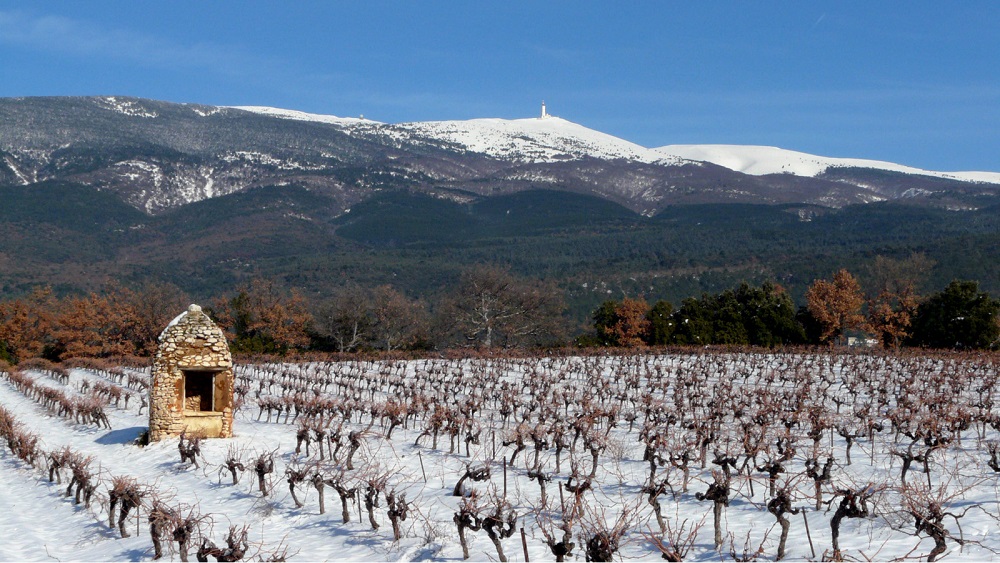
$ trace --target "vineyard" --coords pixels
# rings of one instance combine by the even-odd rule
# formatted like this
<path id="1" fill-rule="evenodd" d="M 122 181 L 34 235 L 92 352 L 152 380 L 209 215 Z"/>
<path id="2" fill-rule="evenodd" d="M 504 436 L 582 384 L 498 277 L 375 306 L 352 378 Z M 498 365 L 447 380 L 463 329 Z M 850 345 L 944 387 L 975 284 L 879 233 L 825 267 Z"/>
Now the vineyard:
<path id="1" fill-rule="evenodd" d="M 693 351 L 537 358 L 508 357 L 291 363 L 254 362 L 236 365 L 235 438 L 206 440 L 192 434 L 141 446 L 148 423 L 149 367 L 80 360 L 54 364 L 39 360 L 0 368 L 0 503 L 10 508 L 0 518 L 0 560 L 490 560 L 509 561 L 644 560 L 985 560 L 1000 555 L 1000 412 L 997 406 L 1000 356 L 988 354 L 894 354 L 809 351 Z"/>

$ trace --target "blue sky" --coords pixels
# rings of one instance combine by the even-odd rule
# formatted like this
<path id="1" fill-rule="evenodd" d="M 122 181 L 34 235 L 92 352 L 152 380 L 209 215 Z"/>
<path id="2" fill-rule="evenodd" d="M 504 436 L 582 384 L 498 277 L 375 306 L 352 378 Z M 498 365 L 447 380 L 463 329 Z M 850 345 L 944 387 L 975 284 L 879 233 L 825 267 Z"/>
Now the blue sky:
<path id="1" fill-rule="evenodd" d="M 0 96 L 73 95 L 131 95 L 171 101 L 226 105 L 266 105 L 343 116 L 360 116 L 388 122 L 495 117 L 534 117 L 543 98 L 552 114 L 651 147 L 669 144 L 710 143 L 772 145 L 826 156 L 874 158 L 933 170 L 1000 170 L 1000 2 L 434 2 L 273 2 L 233 1 L 195 2 L 18 2 L 0 0 Z"/>

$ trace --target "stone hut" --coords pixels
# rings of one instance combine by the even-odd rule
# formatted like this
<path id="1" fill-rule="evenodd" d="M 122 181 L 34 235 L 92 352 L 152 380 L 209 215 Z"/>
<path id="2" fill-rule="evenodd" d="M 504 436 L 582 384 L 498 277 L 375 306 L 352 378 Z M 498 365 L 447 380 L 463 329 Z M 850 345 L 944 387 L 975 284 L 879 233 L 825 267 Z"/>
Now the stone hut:
<path id="1" fill-rule="evenodd" d="M 225 335 L 202 310 L 199 305 L 191 305 L 187 310 L 172 321 L 159 337 L 159 346 L 153 363 L 149 405 L 150 421 L 149 425 L 150 441 L 156 441 L 185 432 L 209 438 L 232 436 L 233 403 L 233 364 Z"/>

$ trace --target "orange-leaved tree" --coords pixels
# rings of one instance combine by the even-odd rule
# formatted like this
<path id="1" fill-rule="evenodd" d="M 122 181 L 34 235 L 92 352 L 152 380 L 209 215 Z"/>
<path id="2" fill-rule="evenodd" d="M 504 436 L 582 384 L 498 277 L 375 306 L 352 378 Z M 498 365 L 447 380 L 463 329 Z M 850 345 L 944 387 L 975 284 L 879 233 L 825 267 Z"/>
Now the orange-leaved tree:
<path id="1" fill-rule="evenodd" d="M 137 324 L 133 309 L 122 299 L 128 292 L 121 290 L 105 296 L 92 293 L 82 297 L 72 296 L 61 299 L 59 311 L 55 318 L 53 334 L 60 360 L 73 357 L 101 357 L 133 355 L 139 352 L 136 342 Z"/>
<path id="2" fill-rule="evenodd" d="M 156 352 L 159 336 L 170 321 L 177 315 L 185 311 L 190 303 L 185 293 L 176 286 L 166 283 L 149 282 L 132 291 L 122 291 L 119 300 L 123 307 L 129 307 L 134 323 L 133 336 L 137 353 L 144 356 L 152 355 Z"/>
<path id="3" fill-rule="evenodd" d="M 619 346 L 630 347 L 642 346 L 648 341 L 651 323 L 647 315 L 651 308 L 643 298 L 633 299 L 625 297 L 615 308 L 615 322 L 608 328 Z"/>
<path id="4" fill-rule="evenodd" d="M 210 312 L 227 333 L 234 351 L 274 353 L 282 353 L 294 348 L 305 348 L 310 342 L 309 333 L 312 317 L 303 298 L 297 292 L 281 292 L 270 280 L 256 279 L 241 287 L 235 296 L 217 301 Z"/>
<path id="5" fill-rule="evenodd" d="M 913 317 L 919 304 L 919 299 L 912 287 L 906 287 L 896 292 L 883 289 L 868 304 L 868 328 L 877 335 L 883 347 L 890 348 L 898 348 L 902 341 L 909 336 Z"/>
<path id="6" fill-rule="evenodd" d="M 876 257 L 870 267 L 875 284 L 874 295 L 868 302 L 868 324 L 871 331 L 876 334 L 884 347 L 896 348 L 911 335 L 910 325 L 921 301 L 916 289 L 936 263 L 921 253 L 914 253 L 904 259 L 894 259 L 880 255 Z"/>
<path id="7" fill-rule="evenodd" d="M 37 287 L 26 297 L 0 303 L 0 351 L 4 351 L 8 361 L 15 363 L 26 359 L 42 356 L 47 346 L 51 344 L 53 313 L 56 309 L 56 301 L 49 287 Z"/>
<path id="8" fill-rule="evenodd" d="M 833 281 L 817 280 L 808 288 L 806 295 L 808 311 L 816 320 L 822 329 L 820 337 L 820 341 L 832 341 L 832 339 L 843 335 L 845 331 L 866 328 L 865 318 L 862 312 L 864 297 L 857 279 L 844 268 L 834 274 Z"/>

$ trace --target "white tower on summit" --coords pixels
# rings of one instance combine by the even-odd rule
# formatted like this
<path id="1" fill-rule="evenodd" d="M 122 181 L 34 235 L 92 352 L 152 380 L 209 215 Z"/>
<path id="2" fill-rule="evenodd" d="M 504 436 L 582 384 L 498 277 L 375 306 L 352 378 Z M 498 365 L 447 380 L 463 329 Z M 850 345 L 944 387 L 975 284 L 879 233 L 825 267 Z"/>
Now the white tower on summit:
<path id="1" fill-rule="evenodd" d="M 548 117 L 548 115 L 546 111 L 546 106 L 544 101 L 542 101 L 540 119 L 544 119 Z"/>

